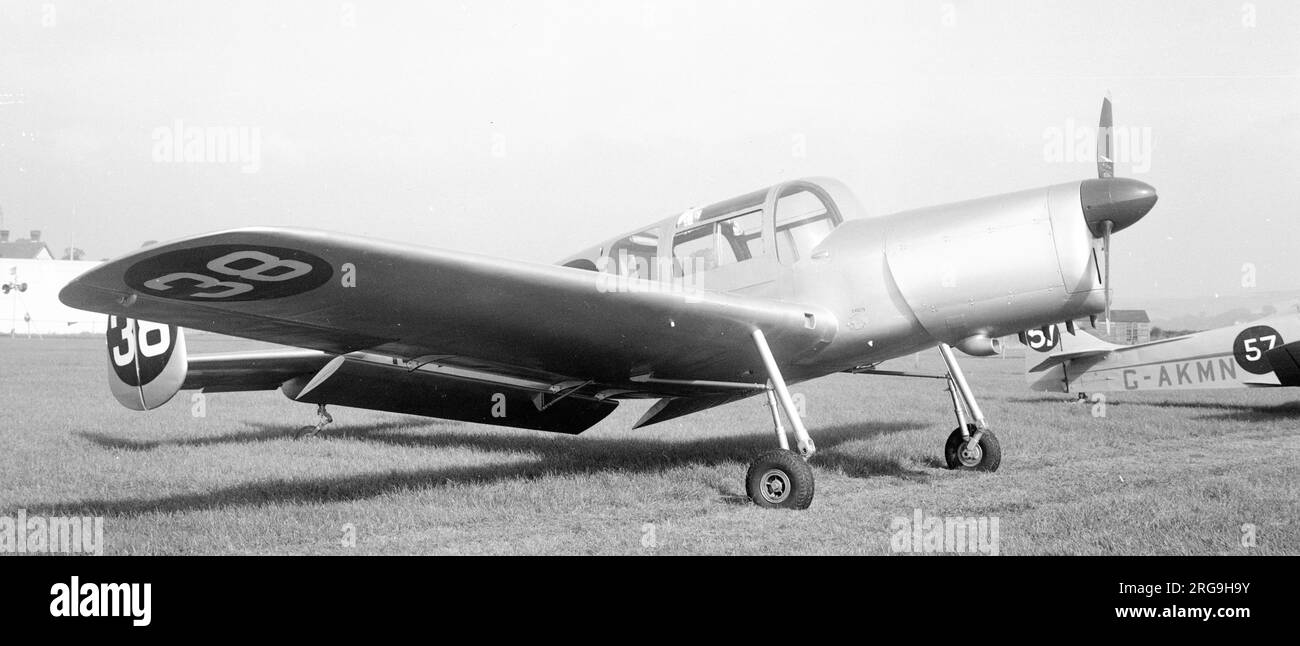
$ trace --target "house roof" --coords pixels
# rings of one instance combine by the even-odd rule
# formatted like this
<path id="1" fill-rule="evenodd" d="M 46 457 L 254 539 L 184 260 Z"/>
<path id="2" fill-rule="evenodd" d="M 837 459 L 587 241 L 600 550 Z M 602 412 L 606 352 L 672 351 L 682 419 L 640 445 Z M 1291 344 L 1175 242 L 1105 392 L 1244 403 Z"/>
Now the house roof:
<path id="1" fill-rule="evenodd" d="M 1150 323 L 1149 314 L 1144 310 L 1111 309 L 1111 321 L 1121 323 Z M 1099 317 L 1099 321 L 1104 319 L 1104 314 Z"/>
<path id="2" fill-rule="evenodd" d="M 1111 309 L 1111 323 L 1151 323 L 1146 310 L 1123 309 Z M 1099 324 L 1105 320 L 1105 313 L 1100 313 L 1095 316 Z M 1080 322 L 1089 320 L 1088 319 L 1078 319 Z"/>
<path id="3" fill-rule="evenodd" d="M 12 241 L 0 243 L 0 258 L 19 259 L 33 259 L 38 258 L 42 250 L 50 254 L 47 244 L 43 242 L 27 240 Z"/>

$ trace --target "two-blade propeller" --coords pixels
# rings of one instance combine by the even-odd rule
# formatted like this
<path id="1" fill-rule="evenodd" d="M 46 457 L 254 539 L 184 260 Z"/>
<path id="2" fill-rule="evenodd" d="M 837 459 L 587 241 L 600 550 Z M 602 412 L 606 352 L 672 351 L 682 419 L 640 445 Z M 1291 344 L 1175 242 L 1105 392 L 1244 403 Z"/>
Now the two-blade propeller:
<path id="1" fill-rule="evenodd" d="M 1105 317 L 1108 335 L 1110 332 L 1111 307 L 1110 256 L 1110 240 L 1113 233 L 1130 226 L 1150 211 L 1158 197 L 1154 188 L 1146 183 L 1128 178 L 1115 178 L 1114 173 L 1112 105 L 1109 98 L 1105 98 L 1102 103 L 1097 142 L 1097 164 L 1098 178 L 1084 181 L 1081 188 L 1081 199 L 1084 215 L 1091 233 L 1102 240 L 1104 255 L 1104 272 L 1102 280 L 1105 294 Z"/>

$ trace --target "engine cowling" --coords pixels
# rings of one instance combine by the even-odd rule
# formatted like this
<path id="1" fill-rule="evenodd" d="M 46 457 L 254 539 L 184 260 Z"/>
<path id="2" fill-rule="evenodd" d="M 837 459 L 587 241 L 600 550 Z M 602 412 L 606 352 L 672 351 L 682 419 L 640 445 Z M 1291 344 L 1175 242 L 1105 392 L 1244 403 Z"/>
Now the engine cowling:
<path id="1" fill-rule="evenodd" d="M 887 266 L 898 291 L 918 322 L 936 339 L 954 343 L 978 333 L 992 338 L 1036 326 L 1046 319 L 1067 319 L 1102 311 L 1105 297 L 1092 257 L 1092 237 L 1080 202 L 1080 182 L 1075 182 L 907 212 L 884 217 Z"/>

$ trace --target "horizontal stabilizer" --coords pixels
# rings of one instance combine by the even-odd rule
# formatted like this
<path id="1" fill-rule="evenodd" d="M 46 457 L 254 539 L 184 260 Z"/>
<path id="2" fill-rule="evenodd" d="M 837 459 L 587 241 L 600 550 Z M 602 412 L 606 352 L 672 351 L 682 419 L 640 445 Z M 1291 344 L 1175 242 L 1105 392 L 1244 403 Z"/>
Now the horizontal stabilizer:
<path id="1" fill-rule="evenodd" d="M 189 357 L 189 370 L 181 389 L 200 389 L 207 393 L 270 390 L 277 389 L 285 382 L 301 375 L 310 375 L 316 373 L 331 360 L 332 355 L 314 350 L 279 349 L 272 350 L 194 355 Z"/>
<path id="2" fill-rule="evenodd" d="M 1025 331 L 1021 336 L 1027 347 L 1026 358 L 1026 372 L 1031 374 L 1042 372 L 1071 361 L 1095 357 L 1102 357 L 1127 346 L 1120 346 L 1102 340 L 1082 330 L 1067 325 L 1064 334 L 1060 326 L 1052 325 L 1040 329 Z"/>
<path id="3" fill-rule="evenodd" d="M 1042 372 L 1054 366 L 1062 364 L 1070 361 L 1092 357 L 1101 357 L 1110 354 L 1111 350 L 1098 349 L 1100 350 L 1085 350 L 1060 354 L 1051 356 L 1030 368 L 1028 372 L 1033 373 Z"/>

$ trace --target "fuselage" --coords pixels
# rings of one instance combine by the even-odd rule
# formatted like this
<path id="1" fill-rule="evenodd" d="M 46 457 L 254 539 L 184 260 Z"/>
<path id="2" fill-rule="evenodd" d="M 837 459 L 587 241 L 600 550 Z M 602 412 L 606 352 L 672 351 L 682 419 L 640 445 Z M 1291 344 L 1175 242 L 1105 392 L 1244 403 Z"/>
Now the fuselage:
<path id="1" fill-rule="evenodd" d="M 1269 358 L 1270 352 L 1300 338 L 1300 314 L 1288 312 L 1241 324 L 1130 346 L 1097 343 L 1107 353 L 1079 358 L 1043 371 L 1029 373 L 1030 385 L 1035 390 L 1061 392 L 1092 392 L 1214 389 L 1269 386 L 1297 386 L 1294 377 L 1280 378 Z M 1065 347 L 1027 355 L 1030 363 L 1070 348 Z"/>
<path id="2" fill-rule="evenodd" d="M 1095 252 L 1095 238 L 1084 215 L 1084 182 L 1073 182 L 869 218 L 852 192 L 836 179 L 816 178 L 791 181 L 678 215 L 570 256 L 563 265 L 823 308 L 835 317 L 836 334 L 826 347 L 788 368 L 800 380 L 909 354 L 944 342 L 976 355 L 986 353 L 990 339 L 1031 328 L 1100 313 L 1106 304 Z"/>

